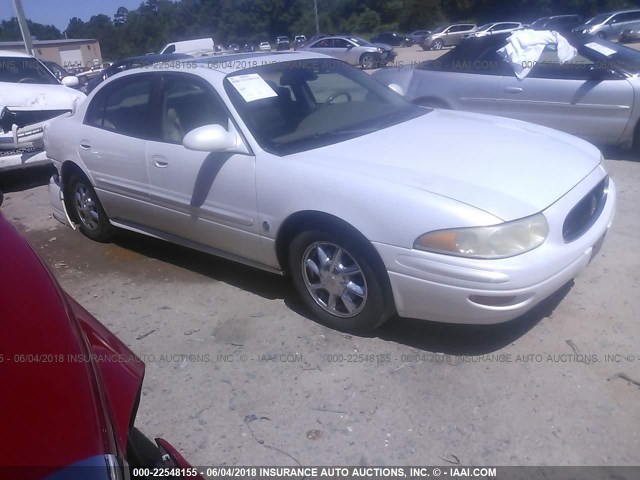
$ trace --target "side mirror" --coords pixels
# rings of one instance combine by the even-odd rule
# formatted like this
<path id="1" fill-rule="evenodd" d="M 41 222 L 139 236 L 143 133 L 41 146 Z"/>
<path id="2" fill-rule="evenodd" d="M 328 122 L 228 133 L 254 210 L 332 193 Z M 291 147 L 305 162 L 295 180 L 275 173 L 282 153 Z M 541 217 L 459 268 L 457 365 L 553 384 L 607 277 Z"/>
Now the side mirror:
<path id="1" fill-rule="evenodd" d="M 79 81 L 78 77 L 74 76 L 67 76 L 62 78 L 61 82 L 64 86 L 72 88 L 78 86 L 80 82 Z"/>
<path id="2" fill-rule="evenodd" d="M 196 128 L 187 133 L 183 139 L 183 146 L 188 149 L 197 151 L 214 152 L 227 150 L 238 146 L 238 139 L 235 134 L 226 131 L 221 125 L 212 124 Z"/>
<path id="3" fill-rule="evenodd" d="M 397 93 L 402 96 L 406 95 L 405 94 L 404 90 L 400 85 L 393 83 L 392 83 L 388 85 L 389 88 Z"/>

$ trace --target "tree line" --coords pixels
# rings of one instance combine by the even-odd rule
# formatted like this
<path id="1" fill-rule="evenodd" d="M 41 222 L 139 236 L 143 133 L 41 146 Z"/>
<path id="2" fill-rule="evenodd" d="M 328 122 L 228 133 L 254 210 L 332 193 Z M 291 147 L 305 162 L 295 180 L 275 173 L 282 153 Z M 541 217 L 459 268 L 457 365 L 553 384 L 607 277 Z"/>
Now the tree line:
<path id="1" fill-rule="evenodd" d="M 304 34 L 308 36 L 315 34 L 314 0 L 184 0 L 177 2 L 166 0 L 145 0 L 135 11 L 120 7 L 111 16 L 103 14 L 92 16 L 87 22 L 75 17 L 71 18 L 64 33 L 54 26 L 28 22 L 32 35 L 41 40 L 93 38 L 99 40 L 104 60 L 112 60 L 158 51 L 167 42 L 192 38 L 209 37 L 222 44 L 267 41 L 273 42 L 276 36 Z M 320 31 L 330 33 L 350 33 L 364 36 L 387 30 L 409 32 L 418 29 L 430 29 L 447 22 L 470 21 L 480 24 L 490 21 L 531 21 L 540 16 L 575 13 L 587 18 L 601 12 L 630 7 L 640 7 L 640 0 L 504 0 L 317 0 Z M 21 40 L 18 22 L 13 18 L 0 22 L 0 41 Z"/>

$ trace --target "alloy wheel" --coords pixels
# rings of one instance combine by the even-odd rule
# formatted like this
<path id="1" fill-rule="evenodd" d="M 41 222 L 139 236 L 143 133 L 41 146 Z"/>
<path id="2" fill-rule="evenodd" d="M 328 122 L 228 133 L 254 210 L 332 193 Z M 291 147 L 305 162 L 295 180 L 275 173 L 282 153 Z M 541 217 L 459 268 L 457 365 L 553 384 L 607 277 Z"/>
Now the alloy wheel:
<path id="1" fill-rule="evenodd" d="M 348 251 L 336 244 L 328 242 L 313 242 L 303 253 L 301 266 L 305 285 L 313 300 L 324 310 L 332 315 L 343 318 L 353 317 L 359 314 L 365 307 L 367 300 L 367 283 L 361 267 Z"/>

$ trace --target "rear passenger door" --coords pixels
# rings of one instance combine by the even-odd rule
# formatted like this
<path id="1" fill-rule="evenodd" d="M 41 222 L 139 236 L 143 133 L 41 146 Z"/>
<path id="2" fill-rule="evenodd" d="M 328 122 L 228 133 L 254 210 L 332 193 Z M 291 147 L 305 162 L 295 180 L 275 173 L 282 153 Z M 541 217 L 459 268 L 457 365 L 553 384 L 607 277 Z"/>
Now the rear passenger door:
<path id="1" fill-rule="evenodd" d="M 182 145 L 183 138 L 189 131 L 205 125 L 218 124 L 229 130 L 235 128 L 223 103 L 211 85 L 199 77 L 186 73 L 164 73 L 159 99 L 160 137 L 147 143 L 146 157 L 149 179 L 151 200 L 157 205 L 157 211 L 152 220 L 153 228 L 193 242 L 254 260 L 259 259 L 259 232 L 257 222 L 257 206 L 255 180 L 255 157 L 247 150 L 245 154 L 220 152 L 212 153 L 189 150 Z"/>
<path id="2" fill-rule="evenodd" d="M 157 115 L 153 112 L 153 97 L 157 93 L 160 77 L 152 74 L 130 75 L 113 81 L 100 90 L 92 99 L 84 118 L 79 143 L 76 147 L 80 157 L 91 174 L 98 195 L 109 217 L 116 221 L 124 221 L 144 224 L 153 210 L 149 202 L 148 178 L 146 160 L 146 140 L 158 135 Z"/>

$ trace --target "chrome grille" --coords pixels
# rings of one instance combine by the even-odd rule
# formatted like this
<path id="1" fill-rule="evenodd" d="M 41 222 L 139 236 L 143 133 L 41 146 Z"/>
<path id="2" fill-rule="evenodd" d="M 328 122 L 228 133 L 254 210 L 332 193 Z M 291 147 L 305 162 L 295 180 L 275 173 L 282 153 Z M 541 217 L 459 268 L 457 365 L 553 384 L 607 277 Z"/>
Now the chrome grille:
<path id="1" fill-rule="evenodd" d="M 570 211 L 565 220 L 562 231 L 565 242 L 570 242 L 575 240 L 581 236 L 595 223 L 602 211 L 606 201 L 609 179 L 608 175 L 600 182 Z"/>

